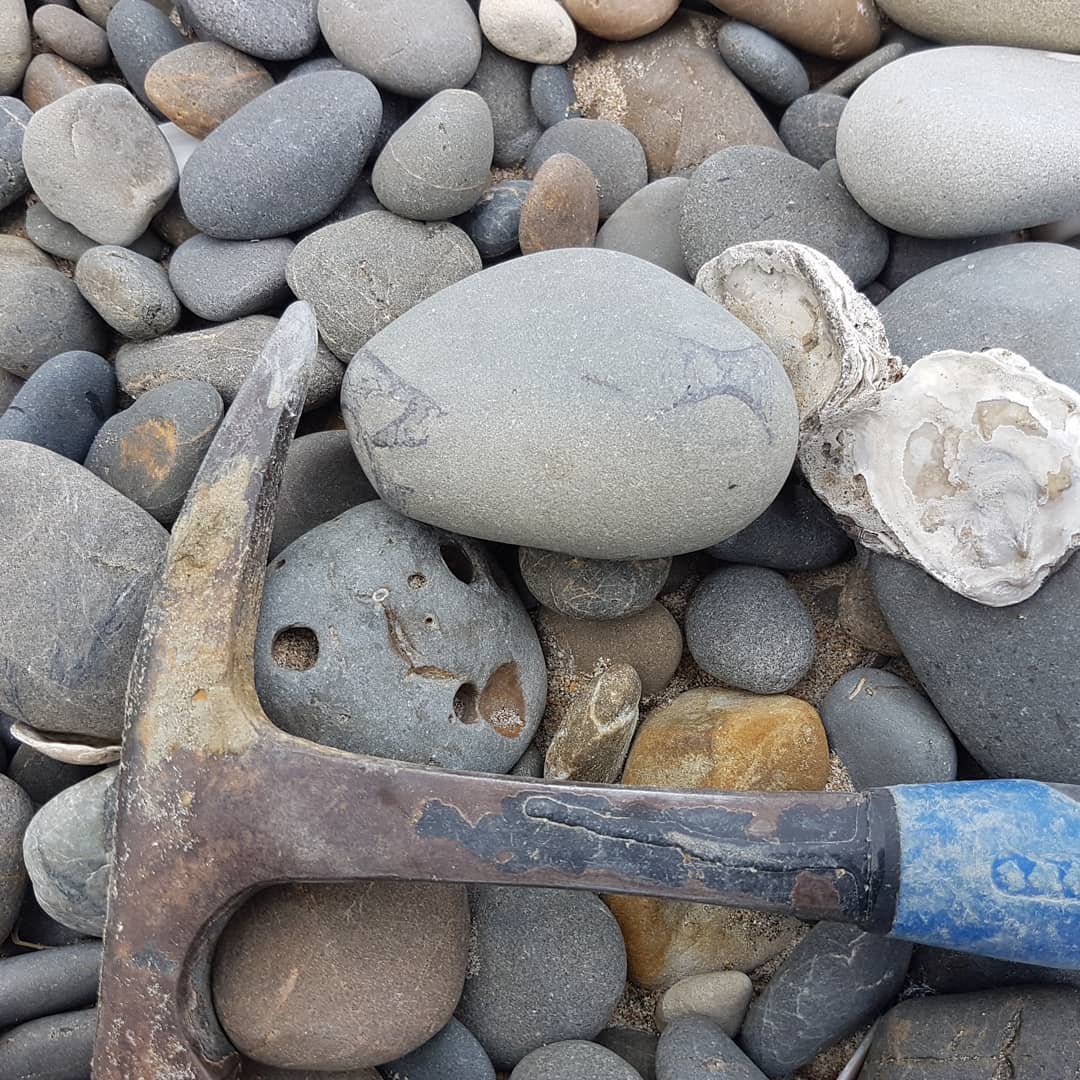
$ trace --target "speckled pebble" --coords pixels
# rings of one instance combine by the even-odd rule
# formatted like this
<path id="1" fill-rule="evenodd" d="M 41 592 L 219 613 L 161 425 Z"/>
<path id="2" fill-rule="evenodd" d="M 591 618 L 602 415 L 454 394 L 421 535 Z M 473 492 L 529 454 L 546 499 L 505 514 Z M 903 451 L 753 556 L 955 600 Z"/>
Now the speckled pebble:
<path id="1" fill-rule="evenodd" d="M 22 89 L 22 97 L 31 110 L 36 112 L 71 92 L 94 84 L 93 78 L 79 67 L 56 55 L 49 53 L 38 53 L 28 65 Z"/>
<path id="2" fill-rule="evenodd" d="M 689 280 L 683 255 L 679 231 L 682 207 L 689 182 L 685 177 L 672 176 L 653 181 L 626 199 L 600 228 L 596 238 L 596 246 L 637 256 L 664 268 L 684 280 Z"/>
<path id="3" fill-rule="evenodd" d="M 147 0 L 119 0 L 109 14 L 106 25 L 109 45 L 118 66 L 132 92 L 147 106 L 152 105 L 144 87 L 147 73 L 156 61 L 170 52 L 186 45 L 187 40 L 172 23 L 165 11 Z"/>
<path id="4" fill-rule="evenodd" d="M 475 245 L 482 259 L 489 261 L 511 253 L 517 249 L 521 209 L 531 187 L 531 180 L 507 180 L 498 183 L 487 189 L 474 207 L 458 222 Z"/>
<path id="5" fill-rule="evenodd" d="M 37 202 L 26 211 L 26 229 L 28 237 L 38 247 L 56 257 L 74 262 L 88 250 L 99 245 L 96 241 L 82 233 L 69 223 L 58 218 L 41 202 Z M 147 230 L 129 246 L 131 250 L 152 260 L 160 259 L 166 250 L 160 237 L 152 230 Z M 55 267 L 55 263 L 49 262 L 50 267 Z"/>
<path id="6" fill-rule="evenodd" d="M 24 0 L 0 0 L 0 94 L 7 94 L 15 91 L 31 58 L 32 48 L 30 22 Z"/>
<path id="7" fill-rule="evenodd" d="M 47 48 L 71 63 L 83 68 L 99 68 L 108 64 L 111 56 L 107 34 L 91 20 L 71 8 L 53 2 L 39 7 L 34 13 L 32 23 L 34 31 Z"/>
<path id="8" fill-rule="evenodd" d="M 41 268 L 56 269 L 56 264 L 49 256 L 29 240 L 23 237 L 6 233 L 0 233 L 0 271 Z"/>
<path id="9" fill-rule="evenodd" d="M 106 245 L 91 248 L 80 257 L 75 269 L 75 282 L 83 296 L 111 327 L 130 340 L 144 341 L 159 337 L 172 329 L 179 322 L 181 311 L 180 304 L 169 283 L 168 273 L 159 264 L 126 248 Z"/>
<path id="10" fill-rule="evenodd" d="M 480 95 L 488 106 L 492 117 L 494 140 L 493 163 L 499 167 L 517 167 L 523 162 L 542 132 L 542 127 L 533 110 L 530 97 L 531 65 L 506 55 L 489 44 L 485 44 L 479 65 L 473 78 L 465 88 Z"/>
<path id="11" fill-rule="evenodd" d="M 695 1015 L 705 1016 L 717 1023 L 728 1037 L 736 1038 L 753 995 L 753 987 L 749 976 L 739 971 L 719 971 L 685 977 L 667 989 L 657 1000 L 655 1018 L 658 1030 L 662 1032 L 668 1025 L 681 1017 Z"/>
<path id="12" fill-rule="evenodd" d="M 780 121 L 779 132 L 781 137 L 791 154 L 817 168 L 836 156 L 836 136 L 841 117 L 847 104 L 847 99 L 838 95 L 816 92 L 800 97 L 789 106 Z"/>
<path id="13" fill-rule="evenodd" d="M 27 884 L 27 876 L 24 865 L 23 846 L 24 835 L 33 814 L 33 808 L 29 797 L 15 781 L 0 773 L 0 940 L 6 940 L 16 920 Z"/>
<path id="14" fill-rule="evenodd" d="M 612 1026 L 601 1031 L 594 1041 L 616 1053 L 640 1073 L 642 1080 L 656 1080 L 655 1061 L 658 1038 L 655 1034 L 628 1027 Z"/>
<path id="15" fill-rule="evenodd" d="M 530 99 L 533 111 L 541 126 L 546 129 L 564 120 L 580 116 L 576 103 L 576 93 L 572 79 L 565 65 L 544 65 L 533 67 L 530 85 Z"/>
<path id="16" fill-rule="evenodd" d="M 68 788 L 100 771 L 98 767 L 79 765 L 55 760 L 26 745 L 19 744 L 11 759 L 8 775 L 20 785 L 33 802 L 40 807 Z"/>
<path id="17" fill-rule="evenodd" d="M 0 211 L 12 204 L 29 190 L 29 183 L 22 162 L 22 148 L 25 131 L 31 112 L 25 103 L 14 97 L 0 97 Z"/>
<path id="18" fill-rule="evenodd" d="M 287 60 L 304 56 L 315 47 L 320 35 L 316 14 L 317 0 L 276 0 L 271 5 L 258 0 L 233 0 L 229 3 L 222 3 L 218 0 L 180 0 L 179 7 L 188 22 L 201 31 L 199 37 L 216 39 L 250 55 L 269 60 Z"/>
<path id="19" fill-rule="evenodd" d="M 548 1044 L 533 1051 L 518 1063 L 510 1075 L 510 1080 L 566 1080 L 570 1076 L 576 1080 L 641 1080 L 640 1074 L 615 1053 L 594 1043 L 580 1040 L 571 1040 Z"/>
<path id="20" fill-rule="evenodd" d="M 536 171 L 531 188 L 522 206 L 519 224 L 519 243 L 522 253 L 526 255 L 559 248 L 592 247 L 599 223 L 599 203 L 596 180 L 588 166 L 574 155 L 559 153 L 547 158 Z"/>
<path id="21" fill-rule="evenodd" d="M 747 23 L 732 20 L 722 25 L 717 33 L 717 48 L 722 58 L 747 87 L 773 104 L 786 106 L 809 91 L 809 82 L 806 70 L 795 54 L 776 38 L 762 30 Z"/>
<path id="22" fill-rule="evenodd" d="M 718 1075 L 725 1080 L 767 1080 L 765 1075 L 724 1032 L 722 1028 L 709 1018 L 701 1016 L 685 1016 L 671 1023 L 661 1035 L 657 1049 L 656 1070 L 657 1080 L 714 1080 Z"/>
<path id="23" fill-rule="evenodd" d="M 431 1039 L 409 1054 L 381 1066 L 381 1073 L 388 1080 L 495 1080 L 494 1069 L 485 1051 L 478 1041 L 460 1021 L 452 1018 L 449 1023 Z"/>
<path id="24" fill-rule="evenodd" d="M 485 37 L 495 46 L 509 55 L 535 64 L 560 64 L 569 59 L 575 49 L 577 38 L 574 22 L 557 0 L 479 0 L 479 21 Z"/>

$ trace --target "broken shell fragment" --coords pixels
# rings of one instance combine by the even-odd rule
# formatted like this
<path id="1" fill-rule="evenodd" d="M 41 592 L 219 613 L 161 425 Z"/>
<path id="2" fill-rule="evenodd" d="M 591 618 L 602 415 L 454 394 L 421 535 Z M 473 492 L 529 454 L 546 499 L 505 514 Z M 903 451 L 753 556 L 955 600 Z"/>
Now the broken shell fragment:
<path id="1" fill-rule="evenodd" d="M 121 759 L 121 745 L 86 735 L 72 735 L 64 733 L 44 732 L 22 722 L 14 722 L 11 728 L 11 736 L 19 742 L 54 760 L 72 764 L 89 766 L 115 763 Z"/>

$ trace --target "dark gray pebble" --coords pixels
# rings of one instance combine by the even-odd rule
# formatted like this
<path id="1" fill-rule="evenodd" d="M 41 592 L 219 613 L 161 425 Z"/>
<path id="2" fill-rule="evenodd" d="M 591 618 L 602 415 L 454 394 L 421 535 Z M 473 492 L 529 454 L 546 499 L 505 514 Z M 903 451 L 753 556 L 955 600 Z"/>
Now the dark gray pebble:
<path id="1" fill-rule="evenodd" d="M 487 189 L 475 206 L 458 222 L 473 241 L 482 259 L 490 261 L 517 250 L 519 224 L 522 205 L 532 185 L 529 180 L 504 180 Z"/>
<path id="2" fill-rule="evenodd" d="M 615 1053 L 593 1042 L 577 1040 L 570 1040 L 542 1046 L 529 1054 L 514 1068 L 509 1080 L 566 1080 L 570 1076 L 576 1080 L 641 1080 L 640 1074 Z"/>
<path id="3" fill-rule="evenodd" d="M 985 249 L 1023 242 L 1026 234 L 1023 230 L 977 237 L 936 239 L 910 236 L 899 233 L 892 233 L 890 239 L 890 253 L 878 280 L 889 290 L 895 290 L 909 280 L 931 268 Z"/>
<path id="4" fill-rule="evenodd" d="M 27 123 L 32 112 L 19 98 L 0 96 L 0 210 L 8 207 L 28 191 L 30 186 L 22 162 L 22 145 Z"/>
<path id="5" fill-rule="evenodd" d="M 540 136 L 542 128 L 533 110 L 530 97 L 532 65 L 506 55 L 485 41 L 477 71 L 465 88 L 479 94 L 486 102 L 491 113 L 494 137 L 493 163 L 499 167 L 515 167 L 521 165 Z"/>
<path id="6" fill-rule="evenodd" d="M 74 262 L 90 248 L 98 246 L 98 242 L 83 234 L 72 225 L 56 217 L 40 201 L 28 209 L 26 216 L 26 229 L 28 237 L 36 246 L 54 256 Z M 130 249 L 151 259 L 160 259 L 167 250 L 160 237 L 149 229 L 130 245 Z"/>
<path id="7" fill-rule="evenodd" d="M 703 1016 L 684 1016 L 676 1019 L 667 1026 L 659 1038 L 656 1061 L 656 1080 L 716 1080 L 719 1076 L 725 1080 L 766 1080 L 765 1075 L 724 1032 L 720 1026 L 712 1020 Z"/>
<path id="8" fill-rule="evenodd" d="M 779 135 L 792 155 L 818 168 L 836 156 L 836 132 L 848 99 L 837 95 L 815 92 L 801 97 L 792 103 L 785 112 L 779 124 Z"/>
<path id="9" fill-rule="evenodd" d="M 0 963 L 0 1030 L 38 1018 L 93 1005 L 97 997 L 102 948 L 100 942 L 88 942 L 65 947 L 36 950 Z"/>
<path id="10" fill-rule="evenodd" d="M 461 1022 L 453 1019 L 429 1041 L 407 1055 L 379 1068 L 385 1080 L 495 1080 L 494 1068 L 482 1046 Z"/>
<path id="11" fill-rule="evenodd" d="M 188 44 L 188 40 L 177 29 L 163 10 L 146 0 L 119 0 L 108 15 L 106 26 L 109 45 L 116 63 L 132 91 L 140 101 L 158 115 L 152 106 L 144 88 L 146 74 L 155 61 L 165 54 Z"/>
<path id="12" fill-rule="evenodd" d="M 217 0 L 181 0 L 179 7 L 187 22 L 201 31 L 200 36 L 216 39 L 250 55 L 268 60 L 285 60 L 299 58 L 310 52 L 317 44 L 319 33 L 315 0 L 276 0 L 271 5 L 258 0 L 233 0 L 224 4 Z"/>
<path id="13" fill-rule="evenodd" d="M 75 944 L 82 944 L 95 939 L 63 925 L 50 917 L 38 904 L 32 889 L 28 888 L 17 920 L 15 934 L 30 947 L 41 949 L 63 948 Z"/>
<path id="14" fill-rule="evenodd" d="M 342 200 L 323 220 L 297 234 L 297 242 L 326 225 L 340 222 L 370 211 L 384 209 L 375 194 L 372 186 L 370 173 L 365 170 Z"/>
<path id="15" fill-rule="evenodd" d="M 87 1080 L 90 1074 L 97 1015 L 97 1009 L 58 1014 L 30 1021 L 0 1035 L 0 1075 L 11 1080 Z"/>
<path id="16" fill-rule="evenodd" d="M 908 969 L 908 981 L 911 985 L 940 994 L 965 993 L 1004 987 L 1040 984 L 1080 987 L 1080 971 L 1018 963 L 927 946 L 916 946 Z"/>
<path id="17" fill-rule="evenodd" d="M 752 25 L 732 20 L 724 23 L 717 32 L 717 48 L 723 60 L 747 87 L 773 104 L 785 106 L 809 91 L 809 82 L 806 70 L 796 55 L 774 37 Z"/>
<path id="18" fill-rule="evenodd" d="M 181 313 L 180 304 L 170 285 L 167 273 L 160 264 L 127 248 L 103 244 L 90 249 L 80 257 L 75 269 L 75 282 L 81 293 L 108 325 L 129 340 L 145 341 L 159 337 L 173 329 L 179 321 Z"/>
<path id="19" fill-rule="evenodd" d="M 30 798 L 15 781 L 6 776 L 0 775 L 0 941 L 6 940 L 11 931 L 22 903 L 27 881 L 23 849 L 24 835 L 32 818 L 33 808 Z M 0 1071 L 0 1076 L 7 1075 Z"/>
<path id="20" fill-rule="evenodd" d="M 564 120 L 581 116 L 576 104 L 576 92 L 568 70 L 564 65 L 537 65 L 532 72 L 530 86 L 530 99 L 533 111 L 541 126 L 546 129 Z"/>
<path id="21" fill-rule="evenodd" d="M 899 41 L 885 43 L 873 52 L 847 67 L 832 79 L 818 88 L 818 92 L 848 96 L 870 76 L 883 67 L 904 55 L 911 49 L 908 43 Z"/>
<path id="22" fill-rule="evenodd" d="M 644 1080 L 656 1080 L 656 1054 L 659 1036 L 635 1029 L 614 1026 L 606 1028 L 600 1032 L 595 1041 L 613 1051 L 635 1068 Z"/>
<path id="23" fill-rule="evenodd" d="M 35 805 L 41 806 L 67 788 L 101 771 L 99 766 L 87 766 L 58 761 L 27 745 L 20 744 L 12 756 L 7 774 L 22 787 Z"/>

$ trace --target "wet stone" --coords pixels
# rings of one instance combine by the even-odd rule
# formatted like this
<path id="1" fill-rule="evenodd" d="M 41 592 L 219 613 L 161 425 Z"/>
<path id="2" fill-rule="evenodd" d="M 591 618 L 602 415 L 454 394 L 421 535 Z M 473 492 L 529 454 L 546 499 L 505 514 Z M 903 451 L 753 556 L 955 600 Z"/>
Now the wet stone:
<path id="1" fill-rule="evenodd" d="M 70 8 L 55 3 L 42 5 L 34 13 L 32 23 L 34 31 L 48 49 L 73 64 L 83 68 L 99 68 L 108 64 L 111 56 L 107 34 L 91 20 Z"/>
<path id="2" fill-rule="evenodd" d="M 93 1005 L 97 998 L 102 946 L 95 941 L 65 947 L 36 950 L 23 955 L 9 958 L 0 963 L 0 1029 L 6 1029 L 38 1018 Z"/>
<path id="3" fill-rule="evenodd" d="M 22 147 L 25 130 L 32 111 L 22 101 L 13 97 L 0 97 L 0 211 L 12 204 L 29 190 L 29 183 L 22 162 Z"/>
<path id="4" fill-rule="evenodd" d="M 49 53 L 41 53 L 34 57 L 27 69 L 22 90 L 23 100 L 32 111 L 36 112 L 74 91 L 94 85 L 92 77 L 75 65 L 60 57 Z"/>
<path id="5" fill-rule="evenodd" d="M 75 271 L 75 281 L 81 293 L 107 324 L 128 339 L 142 341 L 160 337 L 175 327 L 181 316 L 180 304 L 170 285 L 167 271 L 157 263 L 124 247 L 105 245 L 91 248 L 79 258 Z"/>
<path id="6" fill-rule="evenodd" d="M 519 225 L 519 244 L 524 255 L 559 248 L 592 246 L 599 222 L 599 205 L 596 180 L 587 166 L 577 158 L 567 154 L 556 154 L 543 162 L 533 178 L 532 186 L 522 206 Z"/>
<path id="7" fill-rule="evenodd" d="M 531 180 L 506 180 L 498 183 L 489 188 L 475 205 L 458 223 L 472 240 L 482 260 L 489 261 L 514 252 L 518 247 L 518 238 L 521 209 L 531 187 Z"/>

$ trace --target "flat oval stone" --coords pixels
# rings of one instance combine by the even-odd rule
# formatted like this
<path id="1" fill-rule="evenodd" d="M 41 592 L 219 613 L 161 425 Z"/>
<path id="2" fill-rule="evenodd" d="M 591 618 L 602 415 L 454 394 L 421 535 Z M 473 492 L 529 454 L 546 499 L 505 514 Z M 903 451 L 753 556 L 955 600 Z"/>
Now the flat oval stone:
<path id="1" fill-rule="evenodd" d="M 779 130 L 781 137 L 791 154 L 818 169 L 836 156 L 836 132 L 848 100 L 838 95 L 817 92 L 800 97 L 789 106 L 780 121 Z"/>
<path id="2" fill-rule="evenodd" d="M 181 316 L 180 304 L 169 283 L 168 273 L 158 263 L 121 246 L 102 245 L 90 249 L 79 258 L 75 271 L 75 282 L 83 296 L 107 323 L 126 338 L 134 340 L 148 340 L 159 337 L 175 327 Z"/>
<path id="3" fill-rule="evenodd" d="M 690 182 L 686 178 L 671 176 L 654 181 L 632 195 L 607 219 L 596 236 L 596 246 L 637 256 L 664 268 L 684 280 L 688 280 L 679 231 L 683 201 Z"/>
<path id="4" fill-rule="evenodd" d="M 275 84 L 264 66 L 251 57 L 218 41 L 193 42 L 174 49 L 157 59 L 145 73 L 145 91 L 150 102 L 173 123 L 196 138 L 203 138 L 245 105 Z"/>
<path id="5" fill-rule="evenodd" d="M 519 244 L 523 254 L 569 247 L 592 247 L 599 223 L 599 202 L 596 180 L 588 166 L 572 155 L 559 152 L 546 159 L 535 173 L 532 186 L 522 206 L 519 225 Z"/>
<path id="6" fill-rule="evenodd" d="M 485 45 L 475 75 L 465 88 L 480 95 L 488 106 L 492 118 L 494 141 L 493 163 L 500 167 L 516 167 L 522 163 L 541 134 L 542 128 L 532 108 L 530 89 L 533 69 L 530 65 L 502 53 L 490 45 Z"/>
<path id="7" fill-rule="evenodd" d="M 76 0 L 78 6 L 85 15 L 101 27 L 105 27 L 108 14 L 118 0 Z"/>
<path id="8" fill-rule="evenodd" d="M 11 97 L 0 97 L 0 211 L 12 204 L 29 190 L 29 183 L 22 162 L 22 146 L 27 123 L 31 115 L 30 109 L 19 99 Z"/>
<path id="9" fill-rule="evenodd" d="M 747 23 L 733 20 L 722 25 L 717 36 L 717 48 L 725 62 L 747 87 L 773 104 L 787 106 L 809 91 L 809 80 L 805 69 L 795 54 L 774 37 Z"/>
<path id="10" fill-rule="evenodd" d="M 789 43 L 816 55 L 841 59 L 857 59 L 873 50 L 880 40 L 881 26 L 876 9 L 862 0 L 747 0 L 710 0 L 714 5 L 727 14 L 750 23 Z"/>
<path id="11" fill-rule="evenodd" d="M 63 1013 L 27 1022 L 0 1036 L 0 1075 L 8 1077 L 85 1077 L 90 1073 L 96 1027 L 97 1009 L 87 1009 L 79 1011 Z"/>
<path id="12" fill-rule="evenodd" d="M 186 19 L 200 30 L 200 36 L 216 39 L 252 56 L 272 60 L 286 60 L 301 57 L 310 52 L 318 42 L 319 30 L 316 14 L 317 0 L 277 0 L 269 6 L 257 0 L 240 0 L 224 5 L 214 0 L 181 0 L 179 6 Z"/>
<path id="13" fill-rule="evenodd" d="M 31 57 L 31 29 L 26 4 L 21 0 L 0 0 L 0 94 L 10 94 L 18 88 Z"/>
<path id="14" fill-rule="evenodd" d="M 1080 52 L 1080 12 L 1055 0 L 1030 0 L 1021 8 L 1008 0 L 984 0 L 976 6 L 953 3 L 948 0 L 880 0 L 878 7 L 900 26 L 932 41 L 946 43 L 1015 46 L 1032 49 L 1045 49 L 1069 53 Z"/>
<path id="15" fill-rule="evenodd" d="M 321 0 L 318 6 L 319 25 L 332 52 L 347 68 L 364 73 L 381 88 L 410 97 L 425 99 L 445 89 L 464 87 L 474 75 L 481 56 L 482 37 L 475 13 L 467 0 Z"/>
<path id="16" fill-rule="evenodd" d="M 518 236 L 521 209 L 531 187 L 531 180 L 507 180 L 494 185 L 484 192 L 477 204 L 458 222 L 473 242 L 482 260 L 493 260 L 510 253 L 518 248 Z"/>
<path id="17" fill-rule="evenodd" d="M 199 230 L 222 239 L 261 239 L 296 231 L 325 217 L 353 185 L 374 143 L 381 118 L 381 104 L 376 89 L 364 76 L 344 71 L 324 71 L 284 82 L 255 98 L 213 130 L 189 157 L 179 186 L 184 213 Z"/>
<path id="18" fill-rule="evenodd" d="M 565 615 L 580 619 L 613 619 L 635 614 L 649 607 L 666 581 L 671 567 L 671 558 L 622 561 L 595 560 L 570 557 L 554 552 L 522 547 L 519 551 L 520 570 L 529 589 L 541 604 Z"/>
<path id="19" fill-rule="evenodd" d="M 0 773 L 0 932 L 5 940 L 11 932 L 19 912 L 27 882 L 23 853 L 23 838 L 33 814 L 33 807 L 29 798 L 20 786 L 13 780 Z"/>
<path id="20" fill-rule="evenodd" d="M 87 942 L 66 947 L 35 950 L 22 955 L 8 958 L 0 965 L 0 1027 L 5 1029 L 41 1017 L 94 1005 L 97 999 L 102 947 L 99 942 Z"/>
<path id="21" fill-rule="evenodd" d="M 837 133 L 837 159 L 847 187 L 865 210 L 888 227 L 919 237 L 961 237 L 1028 227 L 1059 219 L 1076 209 L 1075 159 L 1080 152 L 1080 130 L 1073 122 L 1072 104 L 1080 90 L 1080 65 L 1066 55 L 986 46 L 967 46 L 918 52 L 894 62 L 870 77 L 852 96 Z"/>
<path id="22" fill-rule="evenodd" d="M 558 64 L 567 61 L 576 48 L 577 38 L 574 23 L 567 11 L 555 0 L 480 0 L 479 13 L 480 25 L 487 40 L 507 55 L 535 64 Z"/>
<path id="23" fill-rule="evenodd" d="M 75 65 L 60 57 L 49 53 L 40 53 L 28 64 L 23 85 L 22 96 L 27 105 L 35 112 L 56 101 L 65 95 L 82 88 L 95 85 L 91 76 Z"/>
<path id="24" fill-rule="evenodd" d="M 530 79 L 530 102 L 536 118 L 544 129 L 564 120 L 580 115 L 576 108 L 576 94 L 570 74 L 565 65 L 538 65 L 533 67 Z"/>
<path id="25" fill-rule="evenodd" d="M 38 8 L 34 13 L 32 21 L 33 30 L 48 49 L 71 63 L 83 68 L 98 68 L 108 64 L 111 56 L 107 34 L 92 21 L 74 10 L 61 4 L 51 3 Z"/>
<path id="26" fill-rule="evenodd" d="M 287 260 L 287 280 L 296 296 L 313 304 L 318 320 L 321 338 L 345 362 L 374 335 L 418 303 L 482 268 L 480 256 L 466 234 L 449 222 L 412 221 L 378 209 L 322 228 L 302 240 Z"/>
<path id="27" fill-rule="evenodd" d="M 578 25 L 600 38 L 622 41 L 641 37 L 659 28 L 675 13 L 679 6 L 679 0 L 566 0 L 565 8 Z"/>
<path id="28" fill-rule="evenodd" d="M 485 1051 L 478 1041 L 459 1020 L 452 1019 L 441 1031 L 420 1047 L 406 1055 L 382 1066 L 383 1073 L 399 1080 L 495 1080 L 494 1069 Z"/>
<path id="29" fill-rule="evenodd" d="M 134 94 L 146 105 L 151 104 L 144 85 L 147 72 L 157 59 L 186 45 L 187 40 L 172 23 L 165 11 L 146 0 L 119 0 L 109 13 L 106 25 L 109 44 L 117 65 Z"/>
<path id="30" fill-rule="evenodd" d="M 656 1080 L 712 1080 L 718 1074 L 726 1080 L 767 1080 L 766 1076 L 724 1032 L 720 1026 L 706 1016 L 685 1016 L 669 1025 L 661 1035 L 657 1049 Z"/>
<path id="31" fill-rule="evenodd" d="M 111 365 L 96 354 L 76 351 L 59 354 L 42 364 L 23 385 L 7 410 L 0 417 L 0 439 L 11 439 L 41 446 L 79 463 L 83 462 L 98 430 L 114 410 L 116 383 Z"/>
<path id="32" fill-rule="evenodd" d="M 521 1060 L 510 1075 L 510 1080 L 561 1080 L 572 1075 L 577 1080 L 641 1080 L 640 1074 L 615 1053 L 592 1042 L 581 1040 L 570 1040 L 545 1045 L 533 1051 Z"/>
<path id="33" fill-rule="evenodd" d="M 654 558 L 695 550 L 735 533 L 765 509 L 783 484 L 794 456 L 797 420 L 793 392 L 779 362 L 753 334 L 702 294 L 657 267 L 618 252 L 564 248 L 504 263 L 458 282 L 408 311 L 367 343 L 350 365 L 342 391 L 343 410 L 357 456 L 381 496 L 402 512 L 459 533 L 591 558 Z M 683 512 L 689 503 L 705 507 L 691 518 Z M 704 497 L 719 489 L 727 493 L 723 501 Z M 504 419 L 498 426 L 489 422 L 493 411 Z M 520 297 L 536 298 L 523 309 Z"/>

